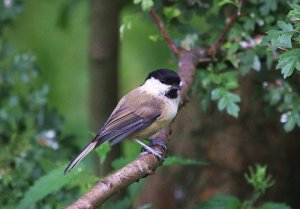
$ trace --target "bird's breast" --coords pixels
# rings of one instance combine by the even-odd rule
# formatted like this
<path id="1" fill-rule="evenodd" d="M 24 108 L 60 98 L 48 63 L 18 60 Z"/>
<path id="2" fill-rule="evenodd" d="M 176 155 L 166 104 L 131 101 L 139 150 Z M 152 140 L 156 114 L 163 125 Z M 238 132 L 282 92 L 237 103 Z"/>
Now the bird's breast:
<path id="1" fill-rule="evenodd" d="M 176 115 L 178 110 L 178 106 L 180 101 L 180 99 L 173 100 L 162 98 L 161 102 L 161 106 L 160 110 L 161 114 L 155 121 L 146 128 L 140 131 L 133 135 L 133 137 L 138 137 L 145 138 L 149 137 L 153 135 L 170 123 L 174 119 Z"/>

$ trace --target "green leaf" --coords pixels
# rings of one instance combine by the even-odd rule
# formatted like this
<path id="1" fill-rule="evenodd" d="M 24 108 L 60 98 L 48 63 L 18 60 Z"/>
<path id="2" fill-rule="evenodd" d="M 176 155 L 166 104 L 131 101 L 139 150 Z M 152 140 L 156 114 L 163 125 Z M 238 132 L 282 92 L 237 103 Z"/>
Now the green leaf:
<path id="1" fill-rule="evenodd" d="M 299 21 L 300 19 L 300 5 L 294 4 L 290 4 L 290 5 L 292 9 L 288 14 L 288 17 L 293 21 Z"/>
<path id="2" fill-rule="evenodd" d="M 238 80 L 236 79 L 231 79 L 233 80 L 229 80 L 229 81 L 225 83 L 225 88 L 228 90 L 232 89 L 236 89 L 238 86 Z"/>
<path id="3" fill-rule="evenodd" d="M 221 112 L 222 111 L 226 108 L 226 112 L 230 115 L 234 117 L 238 117 L 238 114 L 240 109 L 238 105 L 235 103 L 240 102 L 240 97 L 237 95 L 227 91 L 222 92 L 223 95 L 221 97 L 218 102 L 218 108 Z"/>
<path id="4" fill-rule="evenodd" d="M 219 101 L 218 104 L 218 109 L 221 111 L 223 111 L 228 104 L 227 98 L 223 96 Z"/>
<path id="5" fill-rule="evenodd" d="M 283 21 L 278 21 L 277 24 L 278 27 L 282 29 L 282 31 L 286 32 L 290 32 L 294 31 L 293 26 L 289 23 L 287 23 Z"/>
<path id="6" fill-rule="evenodd" d="M 292 43 L 291 38 L 292 40 L 292 34 L 288 33 L 283 33 L 278 37 L 277 41 L 278 43 L 278 47 L 288 48 L 292 48 Z"/>
<path id="7" fill-rule="evenodd" d="M 276 11 L 277 9 L 277 1 L 271 0 L 264 0 L 260 2 L 264 2 L 264 3 L 259 9 L 260 13 L 264 16 L 269 15 L 271 11 Z"/>
<path id="8" fill-rule="evenodd" d="M 220 99 L 223 93 L 221 93 L 225 90 L 222 88 L 216 88 L 211 91 L 211 96 L 212 100 L 216 100 Z"/>
<path id="9" fill-rule="evenodd" d="M 147 12 L 150 11 L 154 4 L 153 0 L 142 0 L 142 10 Z"/>
<path id="10" fill-rule="evenodd" d="M 48 195 L 57 191 L 71 182 L 77 177 L 82 169 L 79 167 L 76 169 L 80 172 L 72 172 L 67 175 L 64 176 L 63 171 L 66 166 L 67 165 L 64 165 L 50 172 L 36 181 L 33 186 L 31 186 L 19 203 L 16 208 L 19 209 L 25 209 L 30 208 L 30 206 L 34 205 L 39 201 L 46 197 Z"/>
<path id="11" fill-rule="evenodd" d="M 274 105 L 278 104 L 278 103 L 281 99 L 283 95 L 283 92 L 278 89 L 272 89 L 269 94 L 268 97 L 268 98 L 270 105 Z"/>
<path id="12" fill-rule="evenodd" d="M 157 42 L 158 40 L 162 40 L 162 38 L 161 34 L 156 34 L 154 35 L 149 35 L 149 39 L 154 42 Z"/>
<path id="13" fill-rule="evenodd" d="M 282 73 L 284 78 L 291 76 L 295 68 L 299 71 L 300 69 L 300 49 L 292 49 L 280 55 L 279 56 L 278 63 L 276 67 L 276 69 L 281 69 L 281 73 Z"/>
<path id="14" fill-rule="evenodd" d="M 241 205 L 241 203 L 239 199 L 235 197 L 231 196 L 219 195 L 215 195 L 215 196 L 204 202 L 192 208 L 195 209 L 239 209 Z"/>
<path id="15" fill-rule="evenodd" d="M 227 109 L 226 109 L 229 115 L 231 115 L 237 118 L 238 116 L 239 110 L 240 110 L 238 105 L 237 105 L 234 103 L 230 103 L 227 107 Z"/>
<path id="16" fill-rule="evenodd" d="M 163 166 L 178 165 L 207 165 L 207 162 L 195 159 L 184 158 L 179 156 L 170 156 L 164 161 Z"/>
<path id="17" fill-rule="evenodd" d="M 259 192 L 265 193 L 266 189 L 272 187 L 275 183 L 271 175 L 267 175 L 267 166 L 265 165 L 256 164 L 255 167 L 256 168 L 250 167 L 249 168 L 249 173 L 246 173 L 245 176 L 246 179 L 248 184 L 249 184 L 257 191 L 261 191 Z"/>
<path id="18" fill-rule="evenodd" d="M 271 49 L 273 50 L 279 48 L 277 47 L 288 48 L 292 48 L 292 40 L 291 42 L 292 37 L 295 32 L 292 25 L 283 21 L 278 21 L 277 26 L 282 30 L 272 30 L 268 31 L 266 36 L 264 36 L 262 41 L 261 44 L 264 45 L 269 46 L 269 43 L 271 43 Z"/>
<path id="19" fill-rule="evenodd" d="M 141 3 L 142 9 L 144 12 L 147 12 L 151 10 L 151 9 L 154 5 L 154 4 L 153 0 L 133 0 L 133 3 L 136 4 L 136 5 Z"/>
<path id="20" fill-rule="evenodd" d="M 164 7 L 163 10 L 164 15 L 166 16 L 168 20 L 172 20 L 172 19 L 177 17 L 181 15 L 181 11 L 177 8 L 173 7 Z"/>
<path id="21" fill-rule="evenodd" d="M 268 203 L 264 203 L 259 209 L 290 209 L 292 208 L 284 204 L 277 203 L 267 202 Z"/>
<path id="22" fill-rule="evenodd" d="M 290 132 L 291 131 L 295 128 L 297 122 L 296 120 L 296 116 L 295 118 L 292 112 L 288 112 L 287 115 L 287 121 L 284 125 L 284 129 L 286 132 Z"/>
<path id="23" fill-rule="evenodd" d="M 237 6 L 238 6 L 238 1 L 236 0 L 221 0 L 220 3 L 219 1 L 217 5 L 221 7 L 222 6 L 227 4 L 231 4 Z"/>
<path id="24" fill-rule="evenodd" d="M 239 64 L 239 62 L 238 58 L 236 54 L 230 54 L 226 57 L 229 62 L 230 60 L 230 63 L 235 67 L 233 68 L 238 68 Z"/>
<path id="25" fill-rule="evenodd" d="M 139 4 L 142 0 L 133 0 L 134 5 L 135 4 Z"/>

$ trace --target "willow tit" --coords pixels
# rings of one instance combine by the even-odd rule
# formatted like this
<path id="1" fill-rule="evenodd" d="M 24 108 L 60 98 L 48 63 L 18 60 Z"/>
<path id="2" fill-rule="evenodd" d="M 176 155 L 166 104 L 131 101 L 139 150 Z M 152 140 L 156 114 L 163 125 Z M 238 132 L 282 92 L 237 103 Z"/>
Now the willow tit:
<path id="1" fill-rule="evenodd" d="M 175 117 L 177 113 L 180 100 L 179 92 L 181 85 L 181 81 L 178 75 L 173 71 L 166 69 L 159 69 L 150 73 L 143 84 L 131 91 L 121 99 L 107 121 L 90 143 L 72 160 L 65 170 L 65 174 L 67 173 L 83 159 L 90 151 L 107 141 L 113 140 L 111 145 L 121 142 L 124 138 L 133 139 L 147 151 L 159 157 L 160 157 L 160 153 L 139 140 L 139 138 L 147 138 L 156 133 L 172 121 Z"/>

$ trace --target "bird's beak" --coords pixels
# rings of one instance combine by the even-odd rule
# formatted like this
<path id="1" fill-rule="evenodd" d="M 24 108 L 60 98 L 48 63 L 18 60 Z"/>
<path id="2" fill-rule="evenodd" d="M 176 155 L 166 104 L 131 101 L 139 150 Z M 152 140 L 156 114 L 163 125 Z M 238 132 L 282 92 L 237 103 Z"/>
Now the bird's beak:
<path id="1" fill-rule="evenodd" d="M 181 90 L 181 86 L 172 86 L 171 89 L 174 90 Z"/>

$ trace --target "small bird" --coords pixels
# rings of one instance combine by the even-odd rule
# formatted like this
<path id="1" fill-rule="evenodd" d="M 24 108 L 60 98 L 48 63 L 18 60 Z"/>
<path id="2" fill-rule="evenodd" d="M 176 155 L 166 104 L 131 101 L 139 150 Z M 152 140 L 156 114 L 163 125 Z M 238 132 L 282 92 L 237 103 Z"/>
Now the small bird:
<path id="1" fill-rule="evenodd" d="M 141 138 L 147 138 L 156 133 L 172 121 L 176 116 L 180 102 L 179 92 L 182 84 L 179 76 L 174 71 L 167 69 L 159 69 L 150 73 L 142 85 L 134 89 L 124 96 L 121 99 L 106 122 L 93 139 L 70 163 L 67 167 L 64 172 L 66 174 L 84 158 L 90 151 L 107 141 L 113 140 L 111 146 L 120 142 L 125 138 L 132 139 L 143 147 L 144 149 L 158 157 L 161 158 L 160 153 L 139 140 Z"/>

